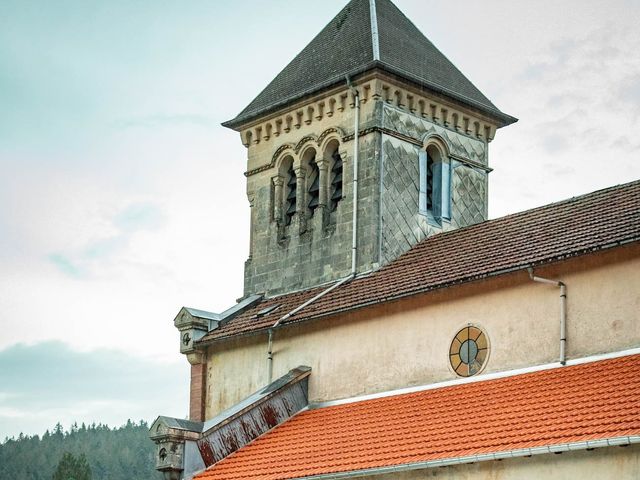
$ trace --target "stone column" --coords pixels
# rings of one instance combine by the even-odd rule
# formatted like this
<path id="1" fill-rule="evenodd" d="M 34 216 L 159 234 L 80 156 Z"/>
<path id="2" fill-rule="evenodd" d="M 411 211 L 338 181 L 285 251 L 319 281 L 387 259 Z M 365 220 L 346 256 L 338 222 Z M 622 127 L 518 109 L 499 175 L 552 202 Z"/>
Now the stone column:
<path id="1" fill-rule="evenodd" d="M 305 178 L 306 172 L 305 168 L 301 167 L 294 167 L 294 171 L 296 176 L 296 211 L 300 216 L 304 215 L 305 208 L 305 199 L 306 195 L 305 188 Z"/>
<path id="2" fill-rule="evenodd" d="M 280 225 L 283 221 L 283 194 L 284 178 L 281 176 L 277 176 L 272 179 L 274 187 L 274 199 L 273 212 L 274 220 Z"/>
<path id="3" fill-rule="evenodd" d="M 305 182 L 306 170 L 302 167 L 294 167 L 294 171 L 296 176 L 296 214 L 299 227 L 299 233 L 304 233 L 306 230 L 306 201 Z"/>
<path id="4" fill-rule="evenodd" d="M 318 167 L 319 173 L 319 184 L 320 188 L 319 193 L 319 208 L 324 209 L 327 207 L 328 203 L 329 176 L 328 173 L 329 165 L 329 161 L 325 159 L 321 159 L 316 162 Z"/>

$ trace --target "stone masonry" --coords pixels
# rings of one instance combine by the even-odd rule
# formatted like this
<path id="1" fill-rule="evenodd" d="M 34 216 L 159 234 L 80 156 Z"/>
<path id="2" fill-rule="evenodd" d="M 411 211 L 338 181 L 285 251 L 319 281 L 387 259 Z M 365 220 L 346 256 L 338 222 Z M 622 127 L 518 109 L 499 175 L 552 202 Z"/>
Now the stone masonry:
<path id="1" fill-rule="evenodd" d="M 251 251 L 245 265 L 245 295 L 260 293 L 272 296 L 334 281 L 348 275 L 351 268 L 353 169 L 355 100 L 346 88 L 341 95 L 343 108 L 335 108 L 331 115 L 299 114 L 300 110 L 292 109 L 291 122 L 276 135 L 256 130 L 260 136 L 245 137 L 249 152 L 247 190 L 251 208 Z M 357 270 L 362 273 L 376 269 L 392 260 L 429 235 L 479 222 L 487 217 L 488 138 L 460 124 L 423 115 L 378 96 L 363 96 L 361 92 L 359 151 L 358 247 Z M 451 166 L 451 219 L 435 221 L 419 210 L 420 181 L 419 156 L 433 142 L 437 141 Z M 330 151 L 337 149 L 343 161 L 343 179 L 342 198 L 334 212 L 330 212 L 327 203 L 330 173 L 322 175 L 324 193 L 319 207 L 312 212 L 307 209 L 311 169 L 308 159 L 314 158 L 328 170 Z M 287 178 L 284 165 L 288 162 L 296 173 L 297 207 L 289 225 L 283 219 Z"/>

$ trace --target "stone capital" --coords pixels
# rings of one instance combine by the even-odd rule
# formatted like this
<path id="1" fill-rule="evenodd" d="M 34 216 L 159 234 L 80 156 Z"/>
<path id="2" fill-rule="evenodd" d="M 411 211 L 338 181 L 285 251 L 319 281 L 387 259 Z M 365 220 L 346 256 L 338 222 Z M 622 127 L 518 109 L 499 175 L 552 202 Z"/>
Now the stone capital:
<path id="1" fill-rule="evenodd" d="M 316 164 L 317 164 L 319 170 L 325 170 L 329 168 L 329 160 L 322 158 L 320 158 L 316 160 Z"/>

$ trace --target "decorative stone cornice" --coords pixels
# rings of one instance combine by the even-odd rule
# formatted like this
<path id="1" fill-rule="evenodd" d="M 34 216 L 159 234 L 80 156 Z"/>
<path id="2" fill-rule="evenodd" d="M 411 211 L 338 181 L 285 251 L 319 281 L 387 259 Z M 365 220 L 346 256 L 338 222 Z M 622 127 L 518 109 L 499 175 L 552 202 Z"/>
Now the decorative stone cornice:
<path id="1" fill-rule="evenodd" d="M 489 142 L 493 140 L 499 124 L 496 120 L 444 97 L 433 95 L 412 86 L 384 73 L 375 72 L 359 80 L 357 87 L 360 91 L 361 103 L 365 104 L 368 101 L 380 101 L 426 119 L 438 125 L 452 129 L 467 136 Z M 286 111 L 253 124 L 241 131 L 242 142 L 246 147 L 263 142 L 280 135 L 313 123 L 355 107 L 355 103 L 351 93 L 347 88 L 332 90 L 298 105 L 294 104 Z"/>

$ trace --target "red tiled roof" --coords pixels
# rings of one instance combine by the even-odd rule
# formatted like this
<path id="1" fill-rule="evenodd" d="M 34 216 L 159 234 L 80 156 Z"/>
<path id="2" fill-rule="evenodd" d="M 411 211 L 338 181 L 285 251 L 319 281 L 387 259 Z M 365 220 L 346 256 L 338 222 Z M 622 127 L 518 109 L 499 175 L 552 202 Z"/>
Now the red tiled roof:
<path id="1" fill-rule="evenodd" d="M 310 476 L 393 466 L 529 448 L 636 435 L 640 435 L 640 354 L 453 386 L 438 388 L 304 411 L 213 466 L 195 479 L 291 479 Z"/>
<path id="2" fill-rule="evenodd" d="M 640 180 L 560 202 L 453 231 L 429 237 L 395 260 L 372 274 L 355 280 L 338 288 L 287 320 L 284 324 L 325 316 L 446 286 L 578 255 L 640 239 Z M 269 328 L 281 317 L 327 287 L 321 287 L 267 299 L 220 327 L 208 333 L 200 342 L 205 342 Z M 255 318 L 256 313 L 272 305 L 281 305 L 278 309 L 260 318 Z"/>

